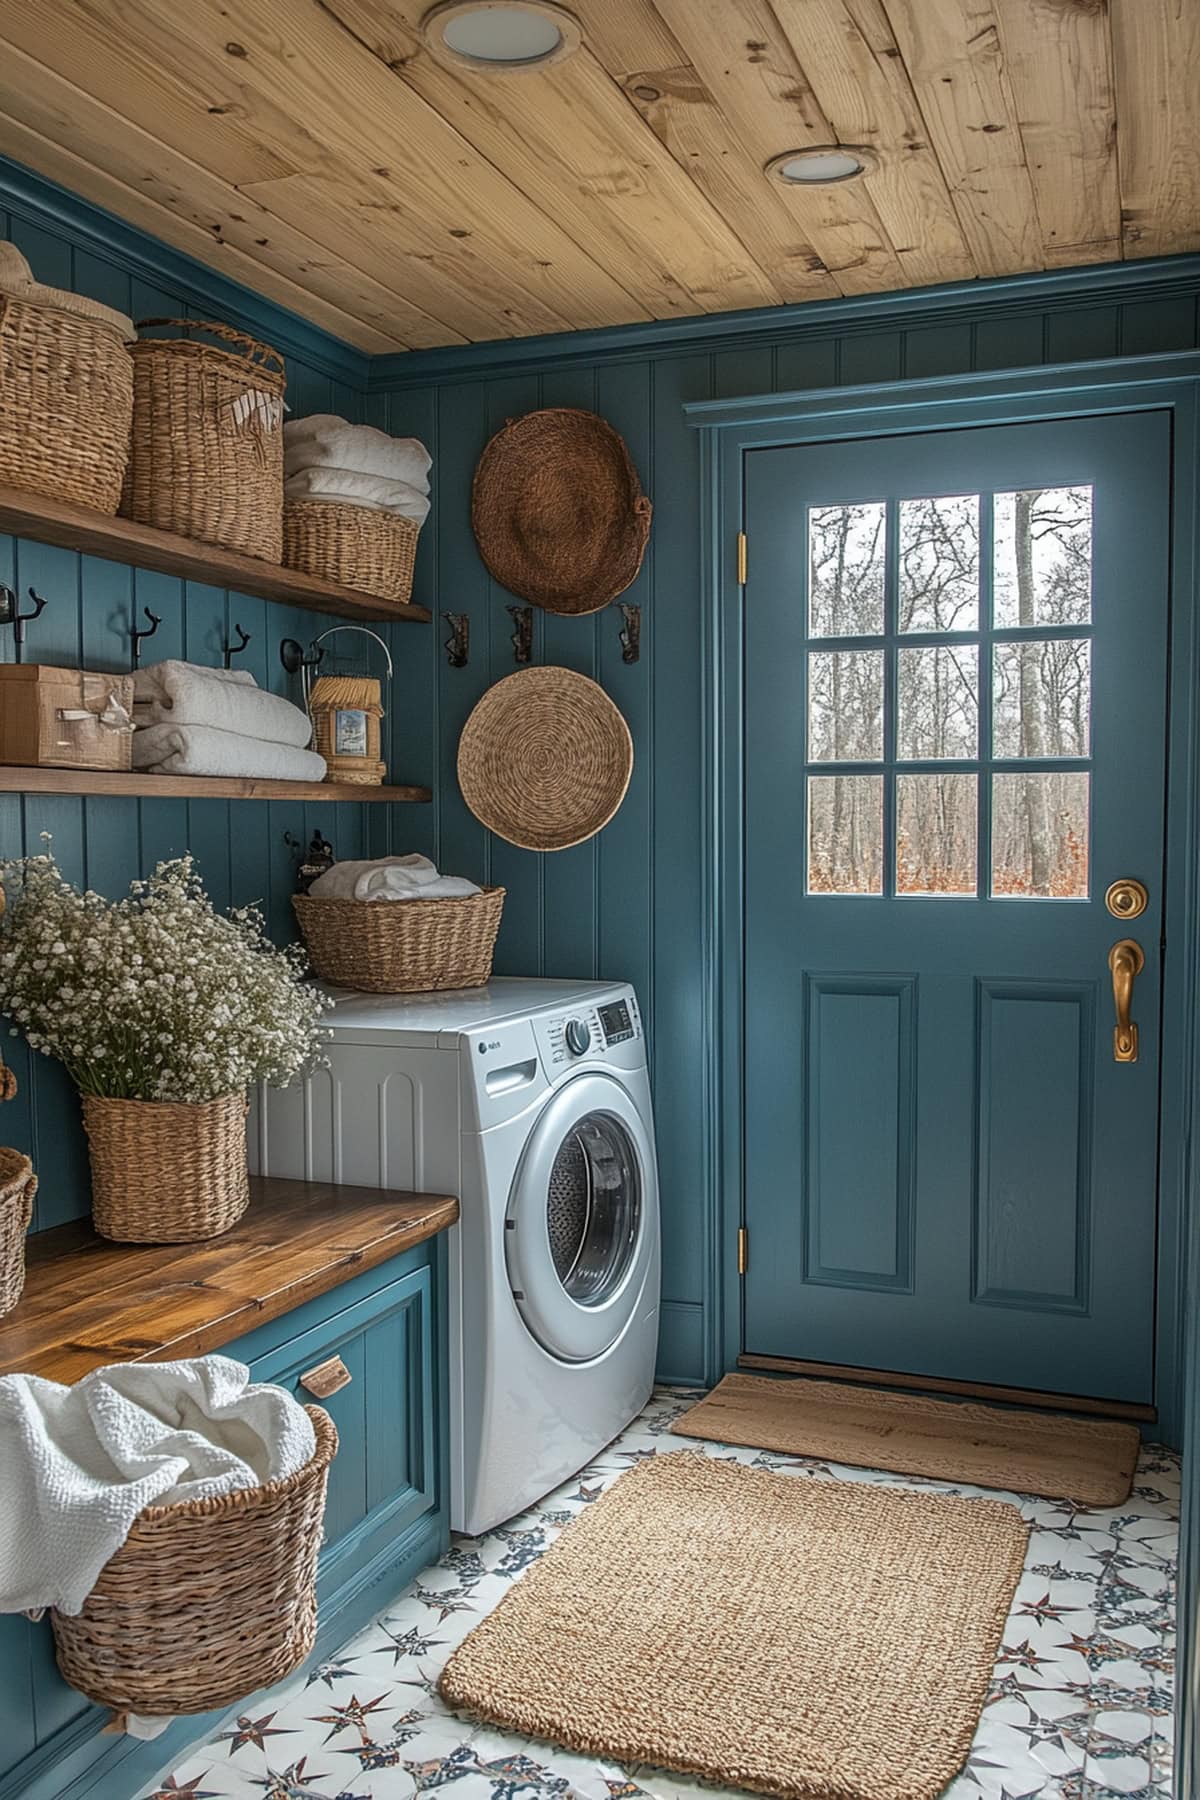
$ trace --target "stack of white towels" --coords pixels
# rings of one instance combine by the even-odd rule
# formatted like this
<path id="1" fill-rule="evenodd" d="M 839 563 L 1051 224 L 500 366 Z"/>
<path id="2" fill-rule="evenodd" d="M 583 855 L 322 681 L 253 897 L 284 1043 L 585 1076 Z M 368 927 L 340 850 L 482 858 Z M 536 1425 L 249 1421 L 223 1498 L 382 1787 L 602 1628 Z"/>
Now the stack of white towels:
<path id="1" fill-rule="evenodd" d="M 467 878 L 442 875 L 434 863 L 419 853 L 366 860 L 349 860 L 338 862 L 313 882 L 309 892 L 312 897 L 331 899 L 352 899 L 367 902 L 401 901 L 419 899 L 459 898 L 480 893 L 481 889 Z"/>
<path id="2" fill-rule="evenodd" d="M 217 669 L 168 659 L 135 672 L 132 759 L 134 769 L 174 775 L 240 776 L 314 782 L 323 781 L 327 766 L 324 758 L 308 749 L 312 727 L 307 713 L 287 700 L 259 688 L 249 671 Z"/>
<path id="3" fill-rule="evenodd" d="M 391 512 L 421 525 L 429 512 L 429 473 L 431 458 L 424 445 L 414 438 L 395 438 L 373 427 L 353 425 L 336 415 L 318 414 L 284 424 L 284 499 L 331 501 Z"/>

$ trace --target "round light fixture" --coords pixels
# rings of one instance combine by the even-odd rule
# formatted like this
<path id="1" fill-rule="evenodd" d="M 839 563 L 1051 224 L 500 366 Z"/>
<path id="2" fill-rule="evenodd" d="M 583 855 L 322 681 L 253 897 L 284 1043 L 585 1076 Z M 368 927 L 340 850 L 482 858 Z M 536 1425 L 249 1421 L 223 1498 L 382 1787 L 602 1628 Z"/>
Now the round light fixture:
<path id="1" fill-rule="evenodd" d="M 582 35 L 579 23 L 569 11 L 550 0 L 444 0 L 421 19 L 421 31 L 427 46 L 436 59 L 455 68 L 474 71 L 516 72 L 545 66 L 560 60 L 579 47 Z"/>
<path id="2" fill-rule="evenodd" d="M 839 184 L 860 177 L 876 163 L 875 153 L 864 146 L 831 144 L 788 151 L 770 160 L 763 171 L 785 186 L 796 187 Z"/>

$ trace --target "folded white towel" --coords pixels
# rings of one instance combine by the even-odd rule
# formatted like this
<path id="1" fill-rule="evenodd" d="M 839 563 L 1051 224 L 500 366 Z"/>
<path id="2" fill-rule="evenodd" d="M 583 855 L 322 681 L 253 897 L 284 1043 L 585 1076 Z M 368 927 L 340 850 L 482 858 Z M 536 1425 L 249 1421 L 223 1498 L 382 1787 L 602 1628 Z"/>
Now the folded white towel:
<path id="1" fill-rule="evenodd" d="M 314 881 L 309 891 L 313 897 L 353 899 L 366 902 L 463 897 L 479 893 L 479 886 L 464 878 L 441 875 L 435 865 L 423 856 L 414 854 L 357 861 L 349 860 L 337 863 Z"/>
<path id="2" fill-rule="evenodd" d="M 250 1383 L 248 1367 L 230 1358 L 212 1356 L 175 1363 L 114 1365 L 94 1371 L 72 1387 L 27 1374 L 0 1378 L 0 1613 L 55 1607 L 72 1616 L 79 1612 L 101 1569 L 124 1543 L 134 1519 L 146 1506 L 222 1495 L 290 1475 L 311 1459 L 316 1443 L 308 1414 L 281 1387 Z"/>
<path id="3" fill-rule="evenodd" d="M 408 483 L 345 469 L 315 466 L 297 470 L 285 479 L 284 498 L 334 501 L 352 504 L 375 510 L 390 511 L 422 525 L 429 512 L 430 502 L 427 494 Z"/>
<path id="4" fill-rule="evenodd" d="M 428 475 L 432 459 L 424 445 L 414 438 L 396 438 L 374 427 L 354 425 L 335 415 L 318 414 L 284 423 L 285 476 L 302 469 L 317 466 L 347 470 L 405 482 L 423 491 L 428 491 Z"/>
<path id="5" fill-rule="evenodd" d="M 249 671 L 211 669 L 179 660 L 167 660 L 136 670 L 134 683 L 135 719 L 139 725 L 162 724 L 203 725 L 304 749 L 311 739 L 311 723 L 305 711 L 283 698 L 259 688 Z"/>
<path id="6" fill-rule="evenodd" d="M 133 768 L 165 774 L 239 776 L 318 782 L 324 779 L 327 765 L 323 757 L 311 751 L 203 725 L 159 724 L 137 729 L 132 741 Z"/>

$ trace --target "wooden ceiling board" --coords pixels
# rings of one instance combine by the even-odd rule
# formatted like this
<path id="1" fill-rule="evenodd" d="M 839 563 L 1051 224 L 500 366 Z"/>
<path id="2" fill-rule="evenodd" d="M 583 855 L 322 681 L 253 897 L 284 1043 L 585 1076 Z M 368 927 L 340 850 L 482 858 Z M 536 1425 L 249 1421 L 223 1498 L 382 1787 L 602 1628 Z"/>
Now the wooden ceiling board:
<path id="1" fill-rule="evenodd" d="M 4 0 L 0 25 L 0 149 L 368 352 L 600 327 L 1200 248 L 1200 145 L 1192 101 L 1200 75 L 1200 0 L 568 0 L 583 30 L 580 49 L 543 69 L 493 73 L 446 66 L 427 50 L 419 28 L 429 0 Z M 861 180 L 820 188 L 787 187 L 764 176 L 763 165 L 786 150 L 827 143 L 867 145 L 874 157 Z"/>

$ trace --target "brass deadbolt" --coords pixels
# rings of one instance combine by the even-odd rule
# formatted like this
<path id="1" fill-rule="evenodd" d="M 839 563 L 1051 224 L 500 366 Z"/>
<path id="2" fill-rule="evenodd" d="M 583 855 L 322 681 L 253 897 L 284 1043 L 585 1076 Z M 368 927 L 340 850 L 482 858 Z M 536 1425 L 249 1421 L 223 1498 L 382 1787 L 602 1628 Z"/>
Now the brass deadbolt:
<path id="1" fill-rule="evenodd" d="M 1105 903 L 1111 915 L 1119 919 L 1126 920 L 1137 918 L 1146 911 L 1148 904 L 1148 889 L 1140 882 L 1131 878 L 1123 878 L 1110 885 L 1105 896 Z"/>

